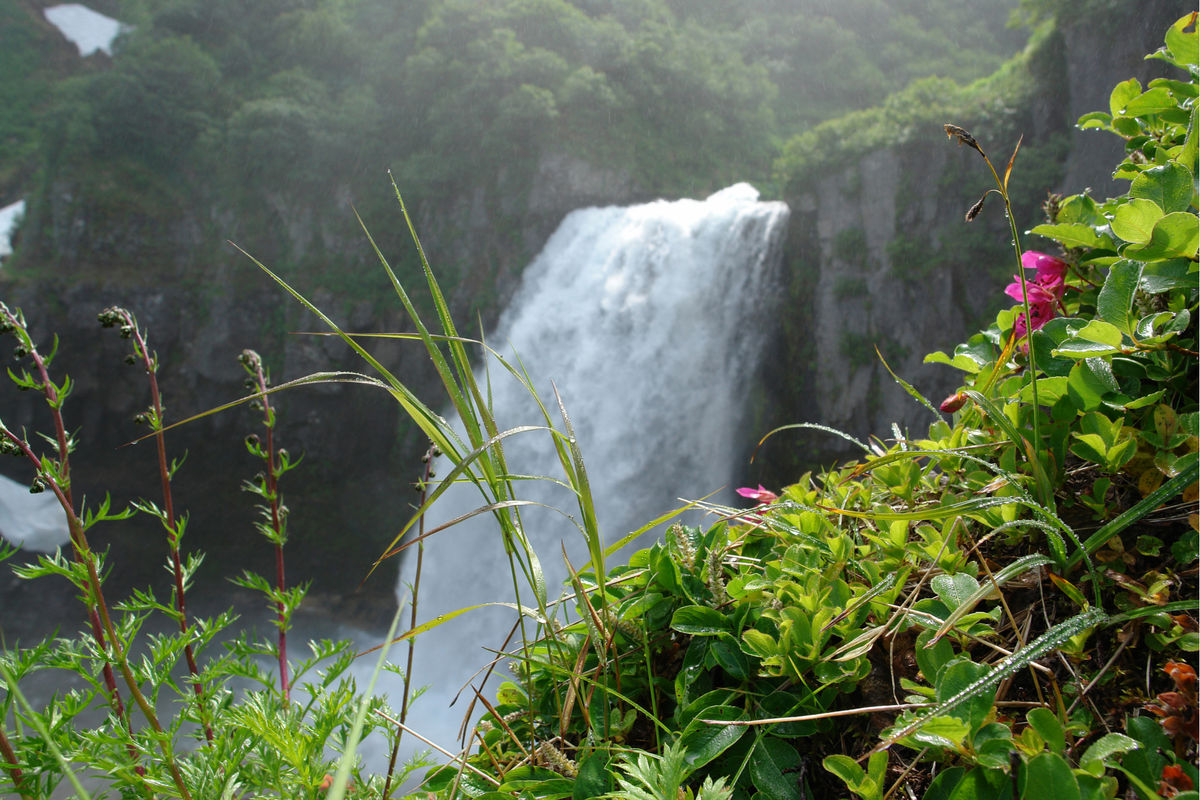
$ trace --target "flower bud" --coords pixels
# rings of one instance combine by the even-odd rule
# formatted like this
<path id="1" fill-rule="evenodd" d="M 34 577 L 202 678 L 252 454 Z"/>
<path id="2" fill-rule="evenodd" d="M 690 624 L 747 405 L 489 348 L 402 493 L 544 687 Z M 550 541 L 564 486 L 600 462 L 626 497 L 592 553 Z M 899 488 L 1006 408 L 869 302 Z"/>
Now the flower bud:
<path id="1" fill-rule="evenodd" d="M 960 391 L 951 395 L 941 402 L 939 407 L 942 412 L 947 413 L 953 413 L 959 410 L 965 405 L 969 398 L 965 392 Z"/>

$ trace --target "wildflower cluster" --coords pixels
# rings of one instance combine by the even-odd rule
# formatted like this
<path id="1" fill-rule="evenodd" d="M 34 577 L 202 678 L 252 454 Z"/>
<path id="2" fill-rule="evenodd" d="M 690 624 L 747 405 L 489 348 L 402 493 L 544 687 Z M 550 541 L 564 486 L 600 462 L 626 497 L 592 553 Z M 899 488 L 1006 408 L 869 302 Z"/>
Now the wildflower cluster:
<path id="1" fill-rule="evenodd" d="M 1027 324 L 1023 310 L 1019 313 L 1013 327 L 1013 335 L 1019 340 L 1024 340 L 1029 330 L 1039 330 L 1059 312 L 1066 287 L 1065 279 L 1068 266 L 1062 259 L 1035 251 L 1026 251 L 1022 256 L 1022 269 L 1035 271 L 1035 277 L 1031 280 L 1015 276 L 1013 282 L 1006 287 L 1005 293 L 1021 304 L 1028 301 L 1032 324 Z"/>

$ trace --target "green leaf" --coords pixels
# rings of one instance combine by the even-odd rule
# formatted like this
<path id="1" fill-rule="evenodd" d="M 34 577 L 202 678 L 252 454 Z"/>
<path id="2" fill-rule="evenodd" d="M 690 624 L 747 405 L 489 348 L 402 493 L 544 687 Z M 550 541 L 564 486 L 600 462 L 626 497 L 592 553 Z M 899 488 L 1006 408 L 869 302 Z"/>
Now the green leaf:
<path id="1" fill-rule="evenodd" d="M 1164 40 L 1169 53 L 1182 65 L 1197 65 L 1200 61 L 1198 54 L 1198 43 L 1200 36 L 1192 16 L 1188 14 L 1183 16 L 1172 25 L 1165 34 Z M 1190 32 L 1186 31 L 1190 27 Z"/>
<path id="2" fill-rule="evenodd" d="M 1073 368 L 1068 378 L 1068 395 L 1077 408 L 1086 411 L 1090 411 L 1099 407 L 1102 397 L 1110 388 L 1097 377 L 1086 361 L 1082 361 Z"/>
<path id="3" fill-rule="evenodd" d="M 1164 216 L 1154 224 L 1150 237 L 1142 245 L 1126 248 L 1122 255 L 1144 261 L 1168 259 L 1182 257 L 1194 257 L 1200 244 L 1200 221 L 1195 214 L 1184 212 L 1173 212 Z"/>
<path id="4" fill-rule="evenodd" d="M 743 653 L 762 659 L 778 654 L 779 644 L 773 637 L 766 633 L 753 629 L 743 630 L 741 639 Z"/>
<path id="5" fill-rule="evenodd" d="M 572 795 L 573 800 L 587 800 L 605 795 L 612 789 L 612 778 L 608 768 L 608 753 L 604 750 L 595 750 L 580 762 Z"/>
<path id="6" fill-rule="evenodd" d="M 747 726 L 714 724 L 697 719 L 690 722 L 681 735 L 680 740 L 685 749 L 684 760 L 690 771 L 694 771 L 718 756 L 740 739 L 747 730 Z M 740 719 L 743 715 L 740 709 L 730 706 L 715 706 L 703 710 L 703 719 L 731 721 Z"/>
<path id="7" fill-rule="evenodd" d="M 1132 181 L 1129 191 L 1129 197 L 1150 200 L 1157 204 L 1165 213 L 1187 211 L 1190 207 L 1193 194 L 1193 178 L 1188 169 L 1176 163 L 1168 163 L 1167 165 L 1152 167 L 1142 172 Z"/>
<path id="8" fill-rule="evenodd" d="M 1088 225 L 1105 224 L 1106 220 L 1102 218 L 1098 210 L 1096 202 L 1087 194 L 1077 194 L 1064 199 L 1059 206 L 1058 212 L 1054 221 L 1061 224 L 1074 223 L 1084 223 Z"/>
<path id="9" fill-rule="evenodd" d="M 1156 261 L 1146 264 L 1142 272 L 1140 283 L 1140 288 L 1147 293 L 1159 293 L 1178 288 L 1193 288 L 1197 283 L 1197 275 L 1191 270 L 1192 264 L 1186 257 L 1174 260 Z"/>
<path id="10" fill-rule="evenodd" d="M 949 800 L 951 793 L 962 780 L 966 771 L 964 767 L 957 766 L 939 771 L 924 794 L 922 800 Z"/>
<path id="11" fill-rule="evenodd" d="M 1076 337 L 1107 343 L 1117 347 L 1121 345 L 1121 333 L 1131 334 L 1131 309 L 1134 296 L 1138 288 L 1142 270 L 1141 263 L 1125 260 L 1120 260 L 1112 265 L 1097 298 L 1097 314 L 1103 322 L 1115 327 L 1115 341 L 1111 333 L 1108 338 L 1100 338 L 1089 334 L 1090 329 L 1100 321 L 1094 320 L 1076 333 Z"/>
<path id="12" fill-rule="evenodd" d="M 963 694 L 990 670 L 986 665 L 977 664 L 967 659 L 962 659 L 952 663 L 943 670 L 936 687 L 936 696 L 939 703 L 944 703 Z M 992 708 L 994 697 L 986 690 L 964 698 L 953 708 L 948 709 L 946 713 L 962 720 L 973 730 L 981 726 Z"/>
<path id="13" fill-rule="evenodd" d="M 1093 319 L 1082 328 L 1075 332 L 1074 338 L 1107 345 L 1112 348 L 1120 350 L 1122 343 L 1122 332 L 1116 324 L 1101 320 Z M 1132 285 L 1136 288 L 1136 279 Z"/>
<path id="14" fill-rule="evenodd" d="M 783 759 L 795 760 L 795 751 L 787 744 L 779 740 L 764 736 L 755 745 L 750 758 L 750 769 L 751 779 L 761 795 L 768 800 L 803 800 L 795 779 L 785 776 L 783 770 L 791 766 Z"/>
<path id="15" fill-rule="evenodd" d="M 922 674 L 927 682 L 932 685 L 937 681 L 939 672 L 954 656 L 954 650 L 951 644 L 945 638 L 941 639 L 934 645 L 930 647 L 929 642 L 933 637 L 935 631 L 926 629 L 918 636 L 915 656 Z"/>
<path id="16" fill-rule="evenodd" d="M 866 773 L 856 761 L 848 756 L 837 754 L 826 756 L 822 762 L 824 768 L 842 780 L 850 790 L 858 794 L 857 788 L 861 787 L 866 778 Z"/>
<path id="17" fill-rule="evenodd" d="M 1027 714 L 1027 720 L 1030 725 L 1041 737 L 1045 741 L 1051 752 L 1062 754 L 1065 749 L 1066 743 L 1064 731 L 1056 715 L 1047 708 L 1033 708 Z"/>
<path id="18" fill-rule="evenodd" d="M 925 746 L 932 746 L 952 750 L 959 750 L 970 734 L 971 728 L 968 722 L 953 716 L 939 716 L 931 719 L 918 730 L 912 733 L 910 737 L 913 742 Z"/>
<path id="19" fill-rule="evenodd" d="M 1082 115 L 1077 121 L 1076 126 L 1083 130 L 1094 128 L 1111 129 L 1112 115 L 1104 112 L 1097 111 Z"/>
<path id="20" fill-rule="evenodd" d="M 1122 114 L 1128 102 L 1141 94 L 1141 83 L 1135 78 L 1131 78 L 1116 85 L 1110 94 L 1110 113 L 1114 118 Z"/>
<path id="21" fill-rule="evenodd" d="M 1064 356 L 1075 359 L 1100 357 L 1113 355 L 1123 352 L 1120 348 L 1105 344 L 1075 338 L 1071 338 L 1063 342 L 1057 347 L 1051 350 L 1052 356 Z"/>
<path id="22" fill-rule="evenodd" d="M 1060 224 L 1044 224 L 1033 227 L 1030 232 L 1056 241 L 1068 248 L 1103 248 L 1112 244 L 1101 237 L 1092 226 L 1081 223 L 1062 223 Z"/>
<path id="23" fill-rule="evenodd" d="M 1139 117 L 1154 114 L 1158 114 L 1176 109 L 1178 105 L 1168 89 L 1160 86 L 1146 91 L 1129 101 L 1124 108 L 1124 115 Z"/>
<path id="24" fill-rule="evenodd" d="M 731 624 L 728 618 L 715 609 L 706 606 L 693 605 L 682 607 L 676 610 L 672 617 L 670 627 L 679 632 L 693 635 L 710 636 L 731 632 Z"/>
<path id="25" fill-rule="evenodd" d="M 1098 778 L 1103 775 L 1108 761 L 1112 756 L 1125 753 L 1136 749 L 1141 746 L 1137 741 L 1130 737 L 1119 733 L 1108 733 L 1089 746 L 1080 760 L 1079 766 Z"/>
<path id="26" fill-rule="evenodd" d="M 1164 217 L 1164 211 L 1153 200 L 1143 199 L 1133 199 L 1117 208 L 1110 223 L 1113 232 L 1124 241 L 1141 244 L 1150 241 L 1156 223 Z"/>
<path id="27" fill-rule="evenodd" d="M 1011 782 L 1005 771 L 996 769 L 986 769 L 976 767 L 967 773 L 948 795 L 948 800 L 1011 800 L 1012 793 Z"/>
<path id="28" fill-rule="evenodd" d="M 1033 757 L 1020 773 L 1018 783 L 1023 784 L 1021 788 L 1021 800 L 1043 800 L 1048 797 L 1057 800 L 1081 800 L 1079 789 L 1070 767 L 1062 757 L 1056 753 L 1045 752 Z"/>
<path id="29" fill-rule="evenodd" d="M 752 675 L 749 662 L 739 646 L 737 641 L 731 634 L 723 632 L 709 642 L 709 650 L 719 666 L 735 678 L 741 680 L 749 679 Z"/>
<path id="30" fill-rule="evenodd" d="M 937 575 L 930 582 L 931 587 L 934 591 L 950 609 L 956 608 L 968 599 L 979 589 L 979 582 L 973 577 L 964 573 L 950 575 Z"/>
<path id="31" fill-rule="evenodd" d="M 1039 401 L 1042 405 L 1051 406 L 1068 393 L 1068 379 L 1064 376 L 1056 376 L 1037 379 L 1037 389 L 1039 396 Z M 1022 387 L 1020 397 L 1022 402 L 1031 403 L 1033 394 L 1031 385 L 1026 384 Z M 1043 367 L 1043 363 L 1040 359 L 1038 363 L 1039 368 Z"/>

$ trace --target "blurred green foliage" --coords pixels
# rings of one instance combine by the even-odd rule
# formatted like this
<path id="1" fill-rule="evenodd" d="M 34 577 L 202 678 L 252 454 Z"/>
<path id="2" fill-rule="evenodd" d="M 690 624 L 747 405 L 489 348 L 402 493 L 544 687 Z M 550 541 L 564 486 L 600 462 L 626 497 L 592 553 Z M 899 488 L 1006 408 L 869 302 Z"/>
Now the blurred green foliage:
<path id="1" fill-rule="evenodd" d="M 378 185 L 388 168 L 414 207 L 445 209 L 480 190 L 491 229 L 513 221 L 547 154 L 574 156 L 626 178 L 637 194 L 701 194 L 739 178 L 767 184 L 782 141 L 824 119 L 875 104 L 915 79 L 936 76 L 930 88 L 987 75 L 1020 47 L 1026 33 L 1001 26 L 1015 3 L 980 0 L 681 2 L 674 0 L 416 0 L 399 4 L 377 0 L 265 0 L 249 6 L 229 0 L 115 0 L 102 8 L 128 24 L 111 60 L 95 55 L 67 81 L 11 81 L 5 90 L 40 100 L 6 103 L 22 110 L 0 123 L 1 162 L 41 168 L 23 239 L 9 271 L 76 268 L 53 225 L 64 187 L 71 186 L 72 213 L 111 224 L 126 218 L 130 230 L 168 225 L 216 226 L 204 239 L 215 250 L 231 237 L 250 250 L 319 278 L 339 249 L 327 236 L 298 246 L 294 228 L 307 226 L 306 213 L 327 223 L 329 203 L 353 201 L 367 218 L 390 202 Z M 6 40 L 48 27 L 18 0 L 0 0 Z M 122 260 L 142 264 L 146 237 L 122 235 Z M 137 185 L 169 186 L 169 203 L 160 190 L 141 198 Z M 7 62 L 25 51 L 17 40 L 2 50 Z M 8 191 L 29 191 L 29 180 L 14 181 Z M 357 235 L 348 222 L 341 240 Z"/>

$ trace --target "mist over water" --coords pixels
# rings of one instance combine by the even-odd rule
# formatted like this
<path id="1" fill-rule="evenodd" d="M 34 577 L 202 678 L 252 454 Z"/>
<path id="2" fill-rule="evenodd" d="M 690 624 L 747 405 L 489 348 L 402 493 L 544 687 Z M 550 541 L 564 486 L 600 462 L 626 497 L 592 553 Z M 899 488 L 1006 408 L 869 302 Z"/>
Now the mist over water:
<path id="1" fill-rule="evenodd" d="M 569 214 L 525 273 L 512 302 L 487 340 L 490 346 L 527 369 L 544 403 L 556 413 L 555 386 L 570 417 L 587 466 L 601 532 L 609 544 L 680 503 L 677 498 L 695 499 L 716 491 L 715 501 L 729 501 L 737 463 L 752 435 L 742 427 L 747 383 L 759 364 L 764 334 L 760 320 L 775 308 L 776 280 L 788 211 L 782 202 L 759 202 L 755 188 L 739 183 L 703 200 L 660 201 L 638 206 L 583 209 Z M 514 610 L 493 607 L 470 612 L 417 637 L 413 684 L 432 686 L 410 711 L 409 725 L 452 751 L 471 689 L 451 708 L 453 696 L 492 657 L 484 648 L 500 648 L 515 620 Z M 485 513 L 428 539 L 418 602 L 421 622 L 478 603 L 514 600 L 512 580 L 496 522 Z M 579 570 L 587 560 L 575 497 L 563 487 L 533 479 L 517 484 L 518 497 L 555 507 L 571 517 L 540 507 L 521 508 L 521 522 L 541 561 L 551 602 L 558 597 L 564 577 L 563 550 Z M 498 428 L 544 424 L 536 405 L 522 386 L 493 361 L 489 374 Z M 561 478 L 561 469 L 546 432 L 516 434 L 503 444 L 510 472 Z M 472 485 L 455 486 L 435 504 L 427 520 L 427 529 L 484 505 L 485 501 Z M 408 603 L 416 552 L 408 553 L 397 592 Z M 392 662 L 403 664 L 403 648 L 391 651 Z M 399 686 L 391 690 L 393 707 L 399 708 Z M 523 587 L 522 603 L 534 606 L 531 594 Z M 482 387 L 490 381 L 482 370 L 476 375 Z M 495 675 L 485 694 L 499 684 Z M 450 471 L 442 462 L 439 478 Z"/>

